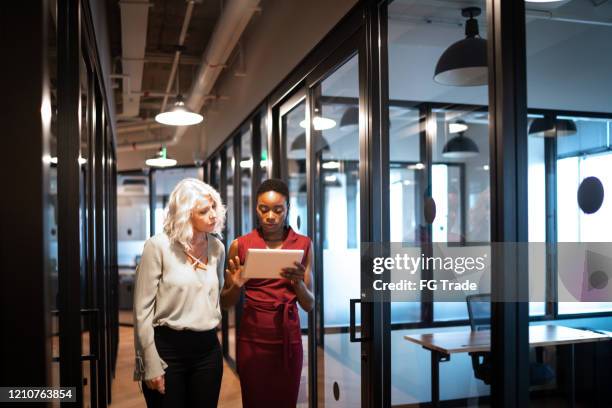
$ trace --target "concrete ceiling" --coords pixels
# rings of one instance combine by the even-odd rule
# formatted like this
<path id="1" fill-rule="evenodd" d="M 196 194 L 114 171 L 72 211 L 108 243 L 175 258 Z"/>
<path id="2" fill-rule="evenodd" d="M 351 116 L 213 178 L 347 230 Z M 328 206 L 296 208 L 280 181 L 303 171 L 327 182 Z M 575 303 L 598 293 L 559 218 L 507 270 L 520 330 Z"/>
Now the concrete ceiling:
<path id="1" fill-rule="evenodd" d="M 139 24 L 137 29 L 147 31 L 141 34 L 145 40 L 143 54 L 144 62 L 140 89 L 132 89 L 133 92 L 141 92 L 138 109 L 134 116 L 119 118 L 118 129 L 137 122 L 152 122 L 155 115 L 160 112 L 164 93 L 169 79 L 173 60 L 187 8 L 187 2 L 183 0 L 149 0 L 147 20 L 144 25 L 134 20 L 133 25 Z M 221 1 L 195 1 L 192 14 L 181 53 L 179 74 L 180 92 L 188 93 L 202 57 L 221 11 Z M 122 21 L 121 0 L 113 0 L 108 3 L 111 39 L 111 49 L 114 73 L 123 74 L 131 62 L 124 59 L 125 38 L 122 39 L 122 30 L 126 31 L 126 21 Z M 123 95 L 127 90 L 125 81 L 115 79 L 115 96 L 118 114 L 122 113 L 125 107 Z M 150 138 L 152 132 L 154 138 L 159 137 L 159 126 L 149 126 L 149 133 L 141 128 L 137 130 L 136 139 Z M 176 83 L 174 80 L 171 87 L 171 94 L 176 94 Z M 126 137 L 120 129 L 119 144 Z M 171 133 L 172 129 L 163 129 L 164 135 Z M 171 96 L 167 103 L 171 103 L 175 100 Z M 135 29 L 128 25 L 128 29 Z"/>

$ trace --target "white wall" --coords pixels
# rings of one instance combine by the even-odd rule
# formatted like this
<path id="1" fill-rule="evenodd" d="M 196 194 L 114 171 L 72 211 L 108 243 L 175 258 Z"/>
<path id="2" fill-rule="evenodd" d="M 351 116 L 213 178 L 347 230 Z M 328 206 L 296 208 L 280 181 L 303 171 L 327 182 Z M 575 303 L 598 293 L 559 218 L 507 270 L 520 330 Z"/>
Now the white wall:
<path id="1" fill-rule="evenodd" d="M 234 75 L 234 66 L 225 71 L 219 79 L 215 91 L 220 95 L 230 97 L 216 102 L 205 109 L 205 122 L 202 134 L 207 153 L 215 150 L 227 137 L 299 63 L 357 2 L 356 0 L 311 0 L 305 1 L 265 0 L 261 2 L 262 12 L 255 15 L 243 37 L 244 55 L 246 76 L 238 77 Z"/>
<path id="2" fill-rule="evenodd" d="M 178 144 L 174 146 L 167 146 L 167 150 L 168 156 L 178 161 L 178 164 L 193 164 L 193 153 L 203 151 L 203 143 L 201 139 L 202 126 L 196 125 L 190 128 L 183 136 Z M 155 155 L 158 148 L 121 152 L 117 152 L 118 160 L 117 165 L 118 171 L 140 169 L 145 168 L 145 160 Z"/>

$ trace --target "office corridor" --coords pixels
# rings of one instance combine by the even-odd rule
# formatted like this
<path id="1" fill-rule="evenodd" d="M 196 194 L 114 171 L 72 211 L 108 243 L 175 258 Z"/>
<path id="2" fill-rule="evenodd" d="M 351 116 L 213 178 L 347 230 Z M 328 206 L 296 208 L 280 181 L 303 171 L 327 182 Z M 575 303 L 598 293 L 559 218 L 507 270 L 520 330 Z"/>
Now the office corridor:
<path id="1" fill-rule="evenodd" d="M 146 405 L 138 384 L 132 380 L 134 361 L 133 332 L 133 327 L 121 326 L 119 332 L 119 345 L 116 372 L 116 376 L 113 382 L 112 389 L 113 400 L 110 406 L 113 408 L 144 408 Z M 218 408 L 242 408 L 240 392 L 240 384 L 237 376 L 225 362 L 221 391 Z"/>

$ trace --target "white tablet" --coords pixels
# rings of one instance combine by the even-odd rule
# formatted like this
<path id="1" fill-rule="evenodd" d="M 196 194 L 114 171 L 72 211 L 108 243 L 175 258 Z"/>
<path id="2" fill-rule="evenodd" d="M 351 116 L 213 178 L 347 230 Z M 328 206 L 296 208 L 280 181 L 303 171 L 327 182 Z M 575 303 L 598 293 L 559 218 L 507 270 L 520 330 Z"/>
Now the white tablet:
<path id="1" fill-rule="evenodd" d="M 300 250 L 276 249 L 256 249 L 250 248 L 247 253 L 244 268 L 244 278 L 281 279 L 280 274 L 283 268 L 291 267 L 295 267 L 294 262 L 301 262 L 304 251 Z"/>

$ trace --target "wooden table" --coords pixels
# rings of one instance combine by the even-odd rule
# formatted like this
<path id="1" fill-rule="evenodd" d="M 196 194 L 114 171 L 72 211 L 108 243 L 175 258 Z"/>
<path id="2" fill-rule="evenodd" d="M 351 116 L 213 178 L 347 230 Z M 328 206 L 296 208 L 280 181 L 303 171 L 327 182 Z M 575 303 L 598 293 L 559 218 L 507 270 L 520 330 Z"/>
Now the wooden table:
<path id="1" fill-rule="evenodd" d="M 420 345 L 431 352 L 431 398 L 433 407 L 439 405 L 439 363 L 449 361 L 451 354 L 460 353 L 483 352 L 490 351 L 490 330 L 476 331 L 467 331 L 442 332 L 422 334 L 407 335 L 403 337 L 409 341 Z M 571 371 L 571 393 L 572 407 L 575 402 L 574 344 L 609 340 L 611 335 L 554 325 L 539 325 L 529 327 L 529 347 L 561 346 L 566 345 L 570 346 L 572 364 Z"/>

